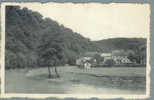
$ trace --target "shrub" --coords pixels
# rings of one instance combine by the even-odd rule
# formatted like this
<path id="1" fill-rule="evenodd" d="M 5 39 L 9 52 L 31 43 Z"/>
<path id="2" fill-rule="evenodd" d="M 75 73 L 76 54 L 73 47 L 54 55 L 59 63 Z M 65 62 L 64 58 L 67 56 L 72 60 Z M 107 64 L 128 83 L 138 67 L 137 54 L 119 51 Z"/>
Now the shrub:
<path id="1" fill-rule="evenodd" d="M 112 65 L 116 64 L 114 60 L 113 59 L 109 59 L 105 61 L 104 64 L 110 66 L 114 66 Z"/>

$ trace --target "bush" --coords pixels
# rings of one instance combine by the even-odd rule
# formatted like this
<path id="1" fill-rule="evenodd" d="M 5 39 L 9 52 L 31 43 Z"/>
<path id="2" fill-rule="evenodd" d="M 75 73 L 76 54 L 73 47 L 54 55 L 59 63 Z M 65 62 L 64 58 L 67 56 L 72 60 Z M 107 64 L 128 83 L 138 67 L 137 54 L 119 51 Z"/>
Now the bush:
<path id="1" fill-rule="evenodd" d="M 69 65 L 76 65 L 76 60 L 74 59 L 69 59 L 68 62 Z"/>
<path id="2" fill-rule="evenodd" d="M 112 59 L 109 59 L 105 61 L 104 64 L 108 66 L 112 66 L 117 63 Z"/>
<path id="3" fill-rule="evenodd" d="M 13 68 L 17 67 L 18 63 L 17 62 L 17 57 L 15 53 L 11 52 L 8 50 L 4 51 L 6 52 L 5 63 L 6 70 L 7 69 L 15 69 Z"/>
<path id="4" fill-rule="evenodd" d="M 33 53 L 33 55 L 25 53 L 19 52 L 15 53 L 11 51 L 7 50 L 6 51 L 5 65 L 6 69 L 10 69 L 21 68 L 35 67 L 39 64 L 37 64 L 37 59 L 38 59 L 36 55 L 35 57 Z"/>

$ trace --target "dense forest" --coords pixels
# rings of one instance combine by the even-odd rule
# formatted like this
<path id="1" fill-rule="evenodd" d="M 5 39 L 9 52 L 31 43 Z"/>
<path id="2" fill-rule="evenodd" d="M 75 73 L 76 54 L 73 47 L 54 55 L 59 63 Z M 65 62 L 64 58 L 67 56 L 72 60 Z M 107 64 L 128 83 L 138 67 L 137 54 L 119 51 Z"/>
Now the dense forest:
<path id="1" fill-rule="evenodd" d="M 141 47 L 146 48 L 146 39 L 140 38 L 123 38 L 109 39 L 98 41 L 92 41 L 89 39 L 82 36 L 78 33 L 77 33 L 61 24 L 56 21 L 55 21 L 50 18 L 43 18 L 43 17 L 40 13 L 32 11 L 26 8 L 21 9 L 19 6 L 7 6 L 6 9 L 6 47 L 5 45 L 6 50 L 5 52 L 6 58 L 5 56 L 6 69 L 32 67 L 39 67 L 51 65 L 66 64 L 74 64 L 77 57 L 83 53 L 88 52 L 111 52 L 112 50 L 121 49 L 127 50 L 129 49 L 133 51 L 137 50 Z M 54 59 L 53 63 L 50 59 Z M 144 54 L 146 50 L 144 48 Z"/>

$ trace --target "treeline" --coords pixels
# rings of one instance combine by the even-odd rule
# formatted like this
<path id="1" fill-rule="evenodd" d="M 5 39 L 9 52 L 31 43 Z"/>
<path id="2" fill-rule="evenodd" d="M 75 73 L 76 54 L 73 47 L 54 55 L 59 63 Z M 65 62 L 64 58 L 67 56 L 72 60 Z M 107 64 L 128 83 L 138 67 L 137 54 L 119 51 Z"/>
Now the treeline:
<path id="1" fill-rule="evenodd" d="M 6 69 L 15 68 L 36 67 L 42 67 L 41 63 L 42 59 L 40 55 L 38 55 L 45 51 L 41 51 L 39 47 L 48 41 L 48 43 L 56 43 L 55 40 L 59 40 L 59 44 L 57 45 L 60 45 L 63 51 L 63 62 L 60 63 L 63 64 L 74 64 L 75 62 L 76 57 L 81 53 L 88 51 L 99 51 L 100 49 L 93 44 L 95 43 L 92 42 L 87 38 L 82 37 L 81 35 L 75 32 L 74 32 L 70 29 L 49 18 L 47 18 L 43 19 L 42 15 L 37 12 L 32 11 L 26 8 L 21 9 L 19 6 L 7 6 L 6 9 L 6 49 L 5 53 L 6 57 L 5 56 L 6 65 Z M 50 44 L 46 44 L 46 46 L 50 46 Z M 53 12 L 48 12 L 51 13 Z"/>

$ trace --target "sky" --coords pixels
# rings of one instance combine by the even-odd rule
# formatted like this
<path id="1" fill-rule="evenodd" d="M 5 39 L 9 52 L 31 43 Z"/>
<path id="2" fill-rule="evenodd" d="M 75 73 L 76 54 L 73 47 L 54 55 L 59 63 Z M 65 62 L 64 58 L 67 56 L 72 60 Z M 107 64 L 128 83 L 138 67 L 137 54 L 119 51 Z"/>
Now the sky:
<path id="1" fill-rule="evenodd" d="M 80 4 L 66 3 L 47 3 L 43 4 L 39 3 L 20 3 L 21 8 L 26 7 L 34 11 L 36 11 L 42 14 L 44 18 L 47 17 L 57 21 L 60 24 L 62 24 L 67 27 L 72 29 L 74 32 L 78 32 L 79 33 L 85 37 L 89 38 L 92 40 L 100 40 L 109 38 L 126 37 L 132 38 L 133 37 L 141 37 L 145 38 L 149 36 L 150 32 L 150 6 L 147 4 L 138 4 L 118 3 L 105 4 L 95 3 L 87 3 L 83 4 L 79 3 Z"/>

